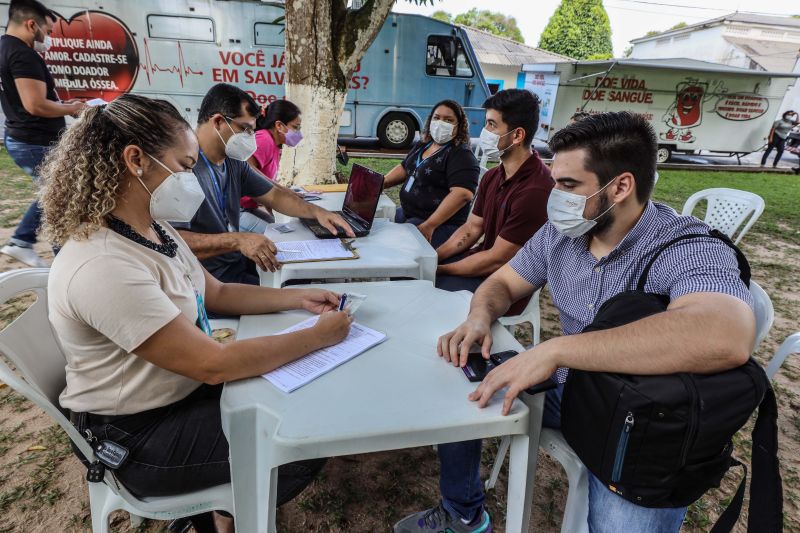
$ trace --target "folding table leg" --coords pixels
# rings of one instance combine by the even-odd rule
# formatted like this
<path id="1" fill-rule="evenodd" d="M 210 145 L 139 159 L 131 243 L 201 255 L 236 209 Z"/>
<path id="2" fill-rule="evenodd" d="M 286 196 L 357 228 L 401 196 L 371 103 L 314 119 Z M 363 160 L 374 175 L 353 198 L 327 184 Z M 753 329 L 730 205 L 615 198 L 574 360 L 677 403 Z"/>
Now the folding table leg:
<path id="1" fill-rule="evenodd" d="M 528 405 L 530 412 L 528 434 L 513 435 L 511 440 L 509 466 L 509 474 L 507 492 L 507 502 L 506 533 L 527 533 L 529 525 L 532 506 L 533 494 L 538 457 L 538 451 L 541 429 L 544 394 L 540 394 L 533 397 L 523 394 L 522 399 Z"/>
<path id="2" fill-rule="evenodd" d="M 276 532 L 275 521 L 275 507 L 277 488 L 277 468 L 268 462 L 268 447 L 263 440 L 259 441 L 258 437 L 265 434 L 257 410 L 244 410 L 230 415 L 230 464 L 234 503 L 235 527 L 237 531 L 260 533 L 272 533 Z"/>

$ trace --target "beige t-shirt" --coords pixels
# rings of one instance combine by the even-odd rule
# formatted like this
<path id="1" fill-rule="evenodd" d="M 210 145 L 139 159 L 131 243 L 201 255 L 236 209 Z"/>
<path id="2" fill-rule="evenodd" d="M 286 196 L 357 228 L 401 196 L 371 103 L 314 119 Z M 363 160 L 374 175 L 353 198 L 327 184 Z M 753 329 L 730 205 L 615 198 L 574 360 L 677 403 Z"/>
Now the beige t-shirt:
<path id="1" fill-rule="evenodd" d="M 170 225 L 162 221 L 163 228 L 178 244 L 177 256 L 171 258 L 134 242 L 106 228 L 101 228 L 85 240 L 69 240 L 54 260 L 48 280 L 49 317 L 66 357 L 66 387 L 60 397 L 60 405 L 73 411 L 110 415 L 132 414 L 167 405 L 182 399 L 202 384 L 152 364 L 133 353 L 136 348 L 181 313 L 195 324 L 198 314 L 195 287 L 202 296 L 206 293 L 202 268 L 184 241 Z"/>

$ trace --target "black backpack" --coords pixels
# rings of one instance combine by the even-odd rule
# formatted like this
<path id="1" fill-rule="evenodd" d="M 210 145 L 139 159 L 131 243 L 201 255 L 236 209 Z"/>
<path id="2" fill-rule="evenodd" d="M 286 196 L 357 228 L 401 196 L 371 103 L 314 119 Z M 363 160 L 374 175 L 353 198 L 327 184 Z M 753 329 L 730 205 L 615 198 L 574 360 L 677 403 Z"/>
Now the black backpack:
<path id="1" fill-rule="evenodd" d="M 774 394 L 764 371 L 753 358 L 743 365 L 721 373 L 705 375 L 685 373 L 644 376 L 570 370 L 562 401 L 562 431 L 566 440 L 589 470 L 613 492 L 638 505 L 654 508 L 687 506 L 697 500 L 710 488 L 717 487 L 730 466 L 743 466 L 745 476 L 729 506 L 720 517 L 712 532 L 731 531 L 739 517 L 743 501 L 747 474 L 746 467 L 732 457 L 732 437 L 747 421 L 757 407 L 759 412 L 753 433 L 751 494 L 748 531 L 768 533 L 782 531 L 782 489 L 777 456 L 777 408 Z M 653 254 L 638 281 L 637 288 L 617 294 L 600 307 L 593 322 L 582 331 L 586 332 L 618 327 L 666 310 L 670 300 L 667 296 L 643 292 L 650 269 L 663 250 L 681 240 L 711 236 L 722 240 L 736 251 L 742 279 L 749 288 L 750 268 L 744 256 L 724 234 L 714 230 L 709 234 L 690 234 L 673 239 Z"/>

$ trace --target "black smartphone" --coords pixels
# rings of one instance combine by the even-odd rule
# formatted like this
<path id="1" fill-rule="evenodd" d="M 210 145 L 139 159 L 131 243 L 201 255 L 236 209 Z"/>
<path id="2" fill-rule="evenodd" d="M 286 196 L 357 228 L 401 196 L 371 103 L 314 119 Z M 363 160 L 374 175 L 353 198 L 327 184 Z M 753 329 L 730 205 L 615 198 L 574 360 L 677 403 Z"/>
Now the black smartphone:
<path id="1" fill-rule="evenodd" d="M 515 351 L 512 350 L 491 354 L 488 360 L 484 359 L 480 352 L 468 354 L 467 364 L 462 369 L 465 375 L 470 382 L 480 382 L 494 367 L 519 354 Z"/>
<path id="2" fill-rule="evenodd" d="M 486 369 L 491 363 L 483 358 L 482 353 L 469 353 L 466 365 L 462 369 L 465 375 L 470 382 L 480 382 L 491 369 Z"/>
<path id="3" fill-rule="evenodd" d="M 512 350 L 490 354 L 489 360 L 484 359 L 481 353 L 469 353 L 467 363 L 462 369 L 465 375 L 470 382 L 480 382 L 495 367 L 503 363 L 516 356 L 519 352 Z M 529 394 L 534 395 L 557 387 L 557 383 L 551 378 L 550 378 L 529 388 L 524 391 Z"/>

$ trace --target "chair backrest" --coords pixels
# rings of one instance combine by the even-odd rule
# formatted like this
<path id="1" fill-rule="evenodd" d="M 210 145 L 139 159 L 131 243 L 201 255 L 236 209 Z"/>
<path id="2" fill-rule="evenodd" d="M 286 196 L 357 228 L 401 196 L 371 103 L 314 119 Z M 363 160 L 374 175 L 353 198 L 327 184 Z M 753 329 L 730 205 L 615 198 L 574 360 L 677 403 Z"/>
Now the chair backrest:
<path id="1" fill-rule="evenodd" d="M 691 215 L 698 203 L 704 200 L 708 201 L 704 222 L 713 228 L 727 234 L 737 245 L 764 211 L 765 205 L 763 198 L 756 194 L 750 192 L 727 188 L 712 188 L 696 192 L 687 199 L 682 211 L 682 215 Z M 735 237 L 734 236 L 742 225 L 744 225 Z"/>
<path id="2" fill-rule="evenodd" d="M 800 331 L 787 337 L 769 363 L 766 372 L 769 379 L 772 380 L 780 367 L 781 367 L 787 356 L 793 353 L 800 353 Z"/>
<path id="3" fill-rule="evenodd" d="M 59 409 L 58 398 L 66 383 L 65 370 L 66 360 L 48 318 L 47 293 L 48 268 L 13 270 L 0 274 L 0 306 L 22 293 L 33 292 L 37 300 L 0 332 L 0 352 L 17 368 L 15 373 L 0 357 L 0 381 L 4 382 L 41 408 L 60 425 L 87 458 L 94 461 L 94 455 L 88 444 Z"/>
<path id="4" fill-rule="evenodd" d="M 752 280 L 750 282 L 750 291 L 754 301 L 754 310 L 756 321 L 756 336 L 753 348 L 754 353 L 758 347 L 770 331 L 774 320 L 774 310 L 773 305 L 769 296 L 759 284 Z"/>
<path id="5" fill-rule="evenodd" d="M 475 156 L 479 161 L 479 181 L 481 180 L 488 169 L 488 157 L 481 148 L 480 143 L 476 143 L 473 152 Z"/>

